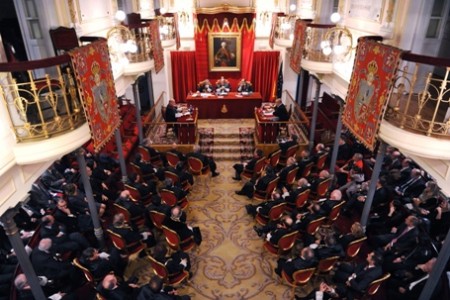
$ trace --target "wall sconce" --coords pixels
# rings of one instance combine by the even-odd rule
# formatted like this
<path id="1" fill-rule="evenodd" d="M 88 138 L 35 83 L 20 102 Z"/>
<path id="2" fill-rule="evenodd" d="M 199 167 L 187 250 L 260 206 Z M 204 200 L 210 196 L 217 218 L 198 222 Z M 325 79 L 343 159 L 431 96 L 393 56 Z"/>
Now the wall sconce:
<path id="1" fill-rule="evenodd" d="M 266 24 L 270 19 L 271 13 L 268 11 L 264 11 L 259 13 L 258 18 L 264 26 L 265 24 L 266 26 Z"/>
<path id="2" fill-rule="evenodd" d="M 327 56 L 333 55 L 335 59 L 342 60 L 347 57 L 353 48 L 353 38 L 351 32 L 347 28 L 338 26 L 328 29 L 325 34 L 324 38 L 320 45 L 323 54 Z M 333 23 L 338 23 L 341 19 L 339 13 L 333 13 L 330 18 Z"/>

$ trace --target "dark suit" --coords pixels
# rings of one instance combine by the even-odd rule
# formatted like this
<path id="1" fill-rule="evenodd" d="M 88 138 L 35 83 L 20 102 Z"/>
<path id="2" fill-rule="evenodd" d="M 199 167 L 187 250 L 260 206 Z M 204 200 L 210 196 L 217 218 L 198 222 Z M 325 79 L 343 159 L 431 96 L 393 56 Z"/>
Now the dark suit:
<path id="1" fill-rule="evenodd" d="M 166 108 L 165 117 L 165 121 L 168 122 L 177 122 L 177 118 L 176 116 L 177 112 L 177 108 L 175 106 L 169 105 Z"/>
<path id="2" fill-rule="evenodd" d="M 290 141 L 283 142 L 278 144 L 281 151 L 281 155 L 286 155 L 287 150 L 292 146 L 297 145 L 298 143 L 297 141 L 289 140 Z"/>
<path id="3" fill-rule="evenodd" d="M 355 267 L 349 264 L 341 264 L 335 274 L 334 279 L 337 284 L 336 292 L 342 297 L 346 295 L 347 299 L 353 299 L 355 292 L 361 293 L 368 287 L 370 283 L 378 278 L 382 276 L 382 268 L 379 266 L 375 266 L 367 269 L 367 264 L 360 264 Z M 350 287 L 345 284 L 353 273 L 357 276 L 350 280 Z"/>
<path id="4" fill-rule="evenodd" d="M 280 105 L 276 107 L 273 113 L 274 116 L 278 118 L 278 121 L 282 122 L 287 121 L 288 121 L 290 117 L 285 105 L 284 104 L 280 104 Z"/>
<path id="5" fill-rule="evenodd" d="M 314 267 L 317 263 L 317 260 L 315 259 L 306 260 L 299 256 L 299 257 L 293 259 L 293 260 L 289 261 L 285 259 L 281 258 L 278 261 L 278 265 L 275 271 L 280 277 L 281 275 L 281 271 L 285 271 L 288 275 L 292 277 L 295 271 L 306 269 Z"/>
<path id="6" fill-rule="evenodd" d="M 55 260 L 51 254 L 40 250 L 36 247 L 32 252 L 30 258 L 32 264 L 37 276 L 44 276 L 51 280 L 55 280 L 64 281 L 60 284 L 69 283 L 71 277 L 75 278 L 76 277 L 74 273 L 78 274 L 75 269 L 70 262 L 63 262 Z"/>
<path id="7" fill-rule="evenodd" d="M 179 236 L 181 241 L 185 240 L 191 237 L 193 237 L 193 231 L 188 228 L 187 224 L 183 222 L 177 221 L 167 216 L 163 223 L 163 225 L 174 231 L 178 233 Z"/>
<path id="8" fill-rule="evenodd" d="M 257 158 L 253 157 L 252 159 L 248 161 L 246 165 L 240 163 L 238 164 L 234 164 L 233 167 L 235 170 L 237 179 L 238 178 L 240 178 L 241 173 L 245 170 L 243 169 L 253 172 L 256 164 L 256 162 L 261 158 Z"/>
<path id="9" fill-rule="evenodd" d="M 285 166 L 287 167 L 282 168 L 278 174 L 279 178 L 280 178 L 278 182 L 278 186 L 281 187 L 285 185 L 286 183 L 288 173 L 292 170 L 296 168 L 297 168 L 297 164 L 293 164 L 289 166 Z"/>

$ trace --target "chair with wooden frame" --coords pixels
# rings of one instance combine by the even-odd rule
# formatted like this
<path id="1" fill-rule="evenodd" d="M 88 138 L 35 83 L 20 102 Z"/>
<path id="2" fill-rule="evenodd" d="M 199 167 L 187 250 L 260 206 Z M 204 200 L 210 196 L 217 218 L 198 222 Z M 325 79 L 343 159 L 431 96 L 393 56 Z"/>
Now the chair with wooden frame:
<path id="1" fill-rule="evenodd" d="M 75 29 L 73 28 L 63 27 L 61 26 L 55 29 L 50 29 L 49 32 L 51 40 L 54 50 L 56 56 L 61 55 L 75 48 L 79 47 L 79 41 Z"/>
<path id="2" fill-rule="evenodd" d="M 293 156 L 295 157 L 297 152 L 299 148 L 299 145 L 291 145 L 286 151 L 285 155 L 281 154 L 280 157 L 278 165 L 282 167 L 284 167 L 286 164 L 288 158 Z"/>
<path id="3" fill-rule="evenodd" d="M 328 152 L 324 152 L 323 154 L 319 155 L 319 157 L 317 159 L 316 163 L 314 167 L 314 171 L 317 172 L 318 172 L 324 169 L 325 165 L 327 159 L 329 154 Z"/>
<path id="4" fill-rule="evenodd" d="M 169 151 L 168 151 L 166 152 L 165 152 L 167 163 L 171 166 L 175 168 L 180 161 L 180 159 L 177 154 Z"/>
<path id="5" fill-rule="evenodd" d="M 319 217 L 309 222 L 309 223 L 306 228 L 306 233 L 310 235 L 314 235 L 320 227 L 321 226 L 322 226 L 326 219 L 326 217 Z"/>
<path id="6" fill-rule="evenodd" d="M 283 215 L 283 214 L 286 210 L 286 203 L 284 202 L 273 206 L 269 211 L 267 216 L 262 215 L 258 211 L 255 217 L 256 222 L 263 226 L 272 221 L 276 221 L 280 219 Z"/>
<path id="7" fill-rule="evenodd" d="M 301 209 L 299 208 L 303 208 L 306 204 L 309 198 L 309 197 L 311 190 L 309 189 L 307 189 L 297 195 L 295 202 L 296 208 Z"/>
<path id="8" fill-rule="evenodd" d="M 158 167 L 163 165 L 163 162 L 160 156 L 161 155 L 155 156 L 151 156 L 150 152 L 145 146 L 139 145 L 137 148 L 137 152 L 142 155 L 143 160 L 149 162 Z"/>
<path id="9" fill-rule="evenodd" d="M 331 226 L 336 221 L 340 214 L 340 212 L 343 206 L 345 205 L 346 201 L 343 200 L 339 203 L 335 205 L 334 205 L 329 214 L 326 218 L 325 224 L 323 225 L 327 226 Z"/>
<path id="10" fill-rule="evenodd" d="M 296 287 L 304 285 L 308 283 L 314 274 L 316 269 L 317 268 L 306 268 L 308 269 L 303 269 L 295 271 L 292 276 L 288 275 L 283 269 L 281 275 L 282 275 L 282 279 L 286 281 L 288 285 L 292 286 L 292 299 L 295 299 L 295 291 Z"/>
<path id="11" fill-rule="evenodd" d="M 327 257 L 320 260 L 319 260 L 316 272 L 317 275 L 322 275 L 330 272 L 333 268 L 336 263 L 340 258 L 339 256 L 330 256 L 332 257 Z"/>
<path id="12" fill-rule="evenodd" d="M 149 216 L 151 221 L 155 227 L 156 228 L 162 231 L 162 229 L 163 223 L 166 217 L 166 215 L 165 214 L 155 210 L 151 210 L 150 212 L 149 210 Z"/>
<path id="13" fill-rule="evenodd" d="M 240 176 L 245 180 L 255 180 L 259 178 L 266 164 L 266 159 L 265 157 L 261 157 L 261 158 L 257 160 L 253 169 L 253 170 L 246 169 L 244 166 L 244 169 Z"/>
<path id="14" fill-rule="evenodd" d="M 179 177 L 178 174 L 168 170 L 165 170 L 164 173 L 165 178 L 169 178 L 172 179 L 173 184 L 181 183 L 180 184 L 183 190 L 187 191 L 190 190 L 191 186 L 187 179 L 183 182 L 181 182 Z"/>
<path id="15" fill-rule="evenodd" d="M 391 276 L 390 273 L 386 273 L 381 277 L 371 282 L 364 293 L 362 295 L 354 297 L 356 298 L 354 299 L 369 299 L 377 293 L 383 283 L 385 283 L 390 277 Z"/>
<path id="16" fill-rule="evenodd" d="M 74 258 L 72 262 L 73 262 L 73 265 L 82 271 L 88 283 L 94 283 L 100 279 L 95 280 L 93 275 L 92 274 L 89 269 L 88 269 L 80 263 L 79 259 L 78 258 Z"/>
<path id="17" fill-rule="evenodd" d="M 350 261 L 355 258 L 358 254 L 360 250 L 362 245 L 367 239 L 367 238 L 365 235 L 364 237 L 351 241 L 347 246 L 345 250 L 346 256 L 346 260 L 349 261 Z"/>
<path id="18" fill-rule="evenodd" d="M 115 213 L 116 214 L 121 213 L 124 215 L 126 223 L 132 224 L 138 228 L 143 228 L 145 225 L 145 221 L 143 217 L 142 216 L 138 216 L 132 217 L 129 211 L 124 207 L 116 203 L 113 203 L 113 210 Z"/>
<path id="19" fill-rule="evenodd" d="M 271 181 L 267 186 L 265 191 L 263 191 L 255 190 L 252 200 L 253 199 L 260 201 L 264 201 L 268 200 L 271 196 L 273 192 L 277 186 L 279 179 L 279 177 L 277 177 Z"/>
<path id="20" fill-rule="evenodd" d="M 208 178 L 210 173 L 210 169 L 209 165 L 205 166 L 204 166 L 202 161 L 196 157 L 190 156 L 187 159 L 189 170 L 191 174 L 200 178 L 203 177 Z"/>
<path id="21" fill-rule="evenodd" d="M 326 196 L 329 190 L 330 186 L 332 182 L 332 178 L 330 177 L 329 177 L 320 182 L 317 186 L 316 191 L 311 191 L 311 195 L 313 199 L 317 200 Z"/>
<path id="22" fill-rule="evenodd" d="M 279 163 L 280 158 L 281 154 L 281 149 L 279 149 L 269 155 L 268 160 L 269 161 L 268 164 L 275 170 L 276 170 Z"/>
<path id="23" fill-rule="evenodd" d="M 277 245 L 272 244 L 272 243 L 266 240 L 263 245 L 264 250 L 265 249 L 270 253 L 279 256 L 287 255 L 291 250 L 295 244 L 298 233 L 298 231 L 293 231 L 291 232 L 286 234 L 280 238 L 277 244 Z"/>
<path id="24" fill-rule="evenodd" d="M 299 169 L 299 167 L 295 167 L 294 169 L 290 170 L 286 176 L 285 185 L 288 189 L 294 184 L 296 180 L 296 176 Z"/>
<path id="25" fill-rule="evenodd" d="M 181 240 L 178 234 L 178 233 L 164 225 L 163 224 L 162 229 L 167 243 L 171 249 L 177 251 L 181 250 L 184 251 L 188 251 L 192 249 L 196 245 L 192 235 L 184 240 Z"/>
<path id="26" fill-rule="evenodd" d="M 151 173 L 152 174 L 144 174 L 141 169 L 138 165 L 132 162 L 129 162 L 129 164 L 133 172 L 139 175 L 140 178 L 145 181 L 150 180 L 154 180 L 156 179 L 155 174 Z"/>
<path id="27" fill-rule="evenodd" d="M 146 248 L 145 244 L 143 244 L 141 240 L 131 243 L 127 244 L 127 243 L 122 236 L 116 233 L 110 229 L 107 229 L 107 233 L 113 244 L 115 248 L 125 254 L 130 255 L 136 254 L 140 252 Z"/>
<path id="28" fill-rule="evenodd" d="M 169 206 L 173 207 L 177 205 L 181 207 L 181 209 L 184 209 L 189 205 L 187 197 L 183 197 L 182 199 L 178 199 L 173 191 L 164 188 L 160 190 L 160 196 L 162 201 Z"/>
<path id="29" fill-rule="evenodd" d="M 152 194 L 148 194 L 147 196 L 143 197 L 142 196 L 137 188 L 134 187 L 129 184 L 124 184 L 124 189 L 129 191 L 130 193 L 131 200 L 137 203 L 141 203 L 145 206 L 148 206 L 151 202 Z"/>
<path id="30" fill-rule="evenodd" d="M 175 274 L 169 274 L 167 269 L 165 265 L 161 262 L 160 262 L 148 254 L 147 256 L 150 261 L 150 264 L 155 274 L 163 280 L 165 284 L 173 286 L 177 286 L 181 284 L 189 279 L 189 272 L 185 270 Z"/>
<path id="31" fill-rule="evenodd" d="M 310 176 L 312 169 L 314 165 L 314 162 L 310 162 L 304 166 L 302 173 L 300 177 L 302 177 L 306 178 Z"/>

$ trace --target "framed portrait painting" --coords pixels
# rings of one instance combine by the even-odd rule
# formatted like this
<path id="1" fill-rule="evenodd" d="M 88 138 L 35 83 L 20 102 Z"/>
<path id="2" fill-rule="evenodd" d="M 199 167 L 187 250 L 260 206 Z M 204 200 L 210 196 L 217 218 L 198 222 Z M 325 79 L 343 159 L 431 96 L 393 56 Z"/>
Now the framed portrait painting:
<path id="1" fill-rule="evenodd" d="M 231 32 L 224 33 L 220 32 L 210 32 L 208 35 L 208 41 L 209 70 L 210 72 L 237 71 L 241 70 L 241 33 Z"/>

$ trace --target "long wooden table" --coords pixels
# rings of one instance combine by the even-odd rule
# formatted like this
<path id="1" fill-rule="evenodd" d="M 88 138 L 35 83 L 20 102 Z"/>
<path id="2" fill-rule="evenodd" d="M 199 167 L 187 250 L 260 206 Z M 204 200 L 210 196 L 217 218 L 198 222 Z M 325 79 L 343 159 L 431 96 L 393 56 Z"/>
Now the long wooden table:
<path id="1" fill-rule="evenodd" d="M 254 107 L 260 107 L 262 102 L 262 95 L 258 92 L 243 96 L 235 92 L 230 92 L 227 96 L 222 96 L 210 95 L 203 97 L 198 93 L 193 95 L 189 95 L 186 99 L 187 104 L 198 108 L 198 117 L 201 119 L 236 118 L 254 118 Z"/>

